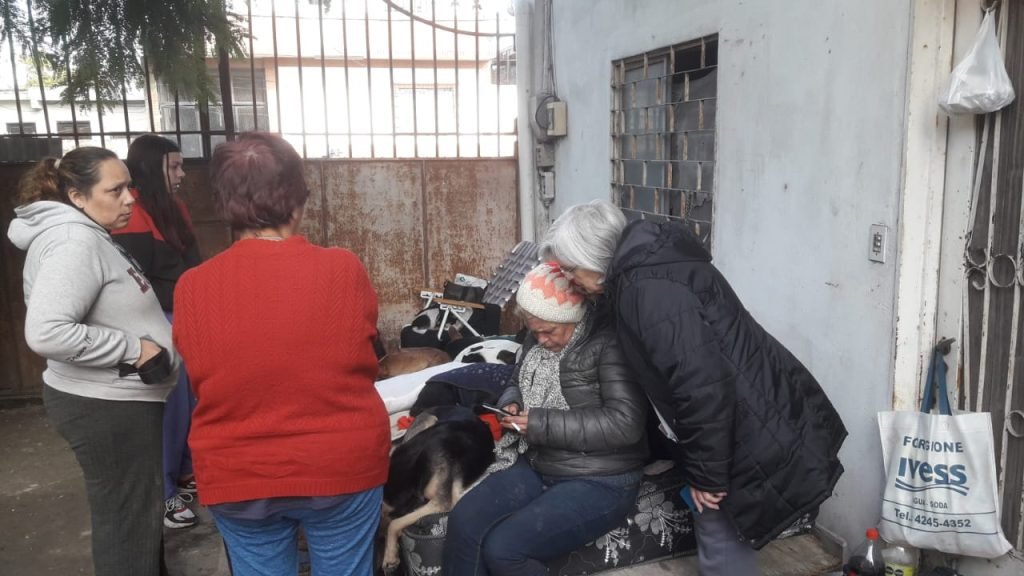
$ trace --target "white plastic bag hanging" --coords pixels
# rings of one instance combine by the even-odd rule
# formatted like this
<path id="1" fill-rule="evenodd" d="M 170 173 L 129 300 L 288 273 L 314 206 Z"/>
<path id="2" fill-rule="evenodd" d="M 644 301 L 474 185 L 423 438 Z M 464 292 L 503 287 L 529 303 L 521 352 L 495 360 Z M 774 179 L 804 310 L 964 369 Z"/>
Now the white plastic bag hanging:
<path id="1" fill-rule="evenodd" d="M 964 58 L 952 71 L 948 87 L 940 97 L 938 104 L 947 114 L 982 114 L 996 111 L 1006 106 L 1013 101 L 1015 94 L 1003 60 L 996 34 L 994 9 L 988 9 L 971 49 Z"/>

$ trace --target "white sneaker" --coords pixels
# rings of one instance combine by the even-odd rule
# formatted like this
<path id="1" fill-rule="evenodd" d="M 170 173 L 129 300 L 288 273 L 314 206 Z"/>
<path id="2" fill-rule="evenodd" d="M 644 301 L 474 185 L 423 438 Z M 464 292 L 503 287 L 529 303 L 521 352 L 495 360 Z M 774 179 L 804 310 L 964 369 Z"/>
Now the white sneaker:
<path id="1" fill-rule="evenodd" d="M 164 525 L 168 528 L 178 529 L 179 528 L 189 528 L 194 526 L 198 523 L 198 519 L 194 513 L 189 509 L 180 495 L 176 495 L 166 500 L 165 504 Z"/>

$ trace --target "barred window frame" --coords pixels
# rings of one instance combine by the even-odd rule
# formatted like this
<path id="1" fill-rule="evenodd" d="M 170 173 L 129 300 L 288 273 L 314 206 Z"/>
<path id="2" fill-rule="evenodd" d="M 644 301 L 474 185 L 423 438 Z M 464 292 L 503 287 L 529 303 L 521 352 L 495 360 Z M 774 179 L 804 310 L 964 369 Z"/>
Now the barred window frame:
<path id="1" fill-rule="evenodd" d="M 717 156 L 716 112 L 717 101 L 718 35 L 711 35 L 694 40 L 665 47 L 613 62 L 610 117 L 612 177 L 611 188 L 612 199 L 630 219 L 643 218 L 681 220 L 691 227 L 710 249 Z"/>

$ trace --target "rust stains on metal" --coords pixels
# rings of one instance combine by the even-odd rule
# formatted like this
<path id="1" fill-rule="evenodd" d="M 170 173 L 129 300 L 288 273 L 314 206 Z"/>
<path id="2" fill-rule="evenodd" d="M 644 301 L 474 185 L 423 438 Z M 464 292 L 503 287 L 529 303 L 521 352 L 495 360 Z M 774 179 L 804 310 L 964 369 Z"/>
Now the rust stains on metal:
<path id="1" fill-rule="evenodd" d="M 509 160 L 447 161 L 425 162 L 426 234 L 428 251 L 427 274 L 432 285 L 441 286 L 445 280 L 461 272 L 487 279 L 508 252 L 518 241 L 516 180 L 515 163 Z"/>
<path id="2" fill-rule="evenodd" d="M 22 175 L 32 165 L 16 165 L 12 166 L 0 166 L 0 228 L 5 233 L 0 243 L 0 318 L 0 397 L 37 397 L 41 395 L 41 375 L 45 367 L 44 361 L 29 349 L 24 339 L 24 324 L 26 309 L 23 291 L 22 271 L 24 263 L 25 253 L 15 247 L 6 237 L 6 232 L 14 215 L 13 209 L 17 206 L 16 189 Z"/>
<path id="3" fill-rule="evenodd" d="M 358 255 L 366 267 L 377 292 L 380 305 L 379 327 L 382 339 L 391 344 L 397 341 L 401 326 L 411 320 L 418 307 L 418 291 L 424 287 L 423 268 L 424 248 L 421 230 L 421 171 L 418 161 L 378 162 L 329 161 L 323 163 L 324 207 L 326 214 L 325 239 L 327 245 L 347 248 Z"/>
<path id="4" fill-rule="evenodd" d="M 327 214 L 324 201 L 324 189 L 322 177 L 322 163 L 317 161 L 306 161 L 304 175 L 310 193 L 306 203 L 300 232 L 312 243 L 326 247 L 326 237 L 325 233 Z"/>
<path id="5" fill-rule="evenodd" d="M 515 160 L 493 160 L 323 161 L 325 245 L 346 247 L 360 256 L 367 268 L 379 296 L 381 335 L 390 348 L 396 347 L 401 327 L 410 321 L 420 306 L 419 291 L 425 288 L 440 289 L 444 282 L 460 272 L 488 278 L 506 253 L 518 240 Z"/>

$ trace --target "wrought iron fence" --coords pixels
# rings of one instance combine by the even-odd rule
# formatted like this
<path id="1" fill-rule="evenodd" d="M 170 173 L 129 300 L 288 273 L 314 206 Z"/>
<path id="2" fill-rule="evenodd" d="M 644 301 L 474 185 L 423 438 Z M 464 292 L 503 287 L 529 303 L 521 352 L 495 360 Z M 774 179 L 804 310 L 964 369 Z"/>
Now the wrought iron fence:
<path id="1" fill-rule="evenodd" d="M 54 85 L 51 74 L 36 56 L 43 39 L 32 36 L 27 44 L 10 34 L 0 55 L 0 66 L 12 73 L 0 75 L 0 118 L 6 133 L 0 135 L 0 162 L 22 162 L 61 154 L 77 146 L 89 144 L 110 148 L 123 155 L 133 137 L 143 133 L 158 133 L 178 141 L 186 157 L 208 157 L 217 144 L 249 129 L 280 132 L 305 158 L 502 157 L 514 155 L 516 102 L 514 17 L 508 0 L 330 0 L 235 0 L 228 5 L 245 30 L 246 58 L 207 58 L 208 73 L 221 88 L 219 102 L 190 101 L 148 73 L 138 87 L 124 86 L 120 101 L 61 101 L 63 86 Z M 27 0 L 23 7 L 30 19 L 37 8 Z"/>

